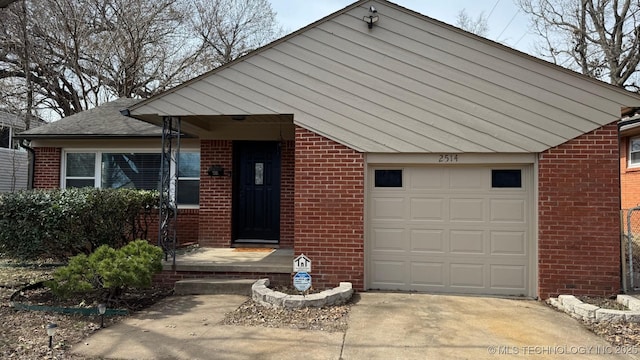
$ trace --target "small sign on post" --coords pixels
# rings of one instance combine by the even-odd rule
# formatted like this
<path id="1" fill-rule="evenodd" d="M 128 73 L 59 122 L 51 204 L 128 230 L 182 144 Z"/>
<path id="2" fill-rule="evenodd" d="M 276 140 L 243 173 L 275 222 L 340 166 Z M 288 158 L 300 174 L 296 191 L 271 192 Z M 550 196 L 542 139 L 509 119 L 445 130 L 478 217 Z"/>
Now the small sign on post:
<path id="1" fill-rule="evenodd" d="M 308 272 L 311 272 L 311 260 L 302 253 L 293 260 L 293 271 L 297 273 L 293 276 L 293 285 L 298 291 L 303 292 L 307 291 L 311 286 L 311 277 Z"/>
<path id="2" fill-rule="evenodd" d="M 294 276 L 293 280 L 293 284 L 296 289 L 301 292 L 307 291 L 311 286 L 311 276 L 306 272 L 297 272 Z"/>
<path id="3" fill-rule="evenodd" d="M 303 254 L 301 254 L 293 260 L 293 271 L 296 272 L 303 272 L 310 273 L 311 271 L 311 261 L 308 257 Z"/>

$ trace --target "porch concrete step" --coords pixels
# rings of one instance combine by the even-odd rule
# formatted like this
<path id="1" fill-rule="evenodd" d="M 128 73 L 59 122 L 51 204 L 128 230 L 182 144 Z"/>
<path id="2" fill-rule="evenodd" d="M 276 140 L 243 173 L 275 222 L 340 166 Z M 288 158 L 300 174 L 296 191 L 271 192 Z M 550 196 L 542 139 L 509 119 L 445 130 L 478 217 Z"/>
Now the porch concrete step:
<path id="1" fill-rule="evenodd" d="M 174 291 L 178 295 L 203 295 L 218 294 L 251 295 L 251 286 L 255 283 L 256 279 L 229 279 L 207 278 L 202 278 L 198 279 L 191 279 L 176 281 Z"/>

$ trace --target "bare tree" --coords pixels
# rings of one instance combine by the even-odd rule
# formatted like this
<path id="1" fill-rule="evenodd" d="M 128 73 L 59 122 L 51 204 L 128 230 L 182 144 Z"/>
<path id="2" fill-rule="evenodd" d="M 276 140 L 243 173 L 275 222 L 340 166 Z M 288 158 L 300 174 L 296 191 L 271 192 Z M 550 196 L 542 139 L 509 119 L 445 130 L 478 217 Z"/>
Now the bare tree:
<path id="1" fill-rule="evenodd" d="M 212 62 L 215 67 L 229 62 L 253 50 L 282 35 L 283 31 L 276 23 L 276 14 L 272 9 L 269 0 L 191 0 L 195 11 L 191 21 L 193 29 L 207 52 L 207 60 Z"/>
<path id="2" fill-rule="evenodd" d="M 456 26 L 464 30 L 475 34 L 479 36 L 486 37 L 489 31 L 488 20 L 482 11 L 474 20 L 466 11 L 466 9 L 463 9 L 458 12 L 456 20 Z"/>
<path id="3" fill-rule="evenodd" d="M 523 11 L 531 16 L 533 31 L 544 40 L 538 45 L 537 54 L 555 63 L 575 70 L 592 77 L 607 81 L 614 85 L 636 91 L 640 90 L 638 74 L 640 59 L 640 2 L 636 0 L 518 0 Z"/>
<path id="4" fill-rule="evenodd" d="M 279 35 L 274 13 L 267 0 L 217 0 L 212 2 L 203 0 L 21 0 L 0 12 L 0 108 L 10 103 L 22 105 L 22 109 L 51 109 L 61 116 L 67 116 L 117 97 L 130 97 L 145 98 L 174 86 L 250 51 Z"/>

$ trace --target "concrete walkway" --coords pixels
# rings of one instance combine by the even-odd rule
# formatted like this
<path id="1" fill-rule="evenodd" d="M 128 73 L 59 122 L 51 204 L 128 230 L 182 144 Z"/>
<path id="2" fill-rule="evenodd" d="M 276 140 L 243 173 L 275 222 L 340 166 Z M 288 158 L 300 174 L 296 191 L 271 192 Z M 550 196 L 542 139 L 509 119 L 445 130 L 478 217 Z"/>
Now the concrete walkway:
<path id="1" fill-rule="evenodd" d="M 419 294 L 363 293 L 352 309 L 346 334 L 317 331 L 279 329 L 219 325 L 225 313 L 233 310 L 245 301 L 247 297 L 232 295 L 205 295 L 174 297 L 166 299 L 149 309 L 110 327 L 101 330 L 81 343 L 74 345 L 73 352 L 88 357 L 124 359 L 387 359 L 621 359 L 640 359 L 636 356 L 610 354 L 619 351 L 640 352 L 640 348 L 617 349 L 584 328 L 576 320 L 534 301 L 493 298 Z"/>

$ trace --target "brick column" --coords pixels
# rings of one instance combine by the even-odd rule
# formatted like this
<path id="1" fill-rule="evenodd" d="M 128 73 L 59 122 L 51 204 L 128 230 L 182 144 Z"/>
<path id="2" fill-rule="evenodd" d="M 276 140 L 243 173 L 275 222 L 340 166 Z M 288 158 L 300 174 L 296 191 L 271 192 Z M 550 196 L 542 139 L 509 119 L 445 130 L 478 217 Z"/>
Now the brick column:
<path id="1" fill-rule="evenodd" d="M 305 253 L 312 261 L 312 274 L 315 288 L 329 288 L 337 286 L 342 281 L 352 282 L 355 289 L 364 290 L 364 155 L 305 129 L 297 127 L 295 149 L 295 254 Z"/>
<path id="2" fill-rule="evenodd" d="M 206 247 L 230 247 L 232 227 L 231 223 L 232 213 L 232 178 L 228 176 L 208 176 L 207 171 L 211 165 L 222 165 L 227 173 L 232 170 L 232 141 L 224 140 L 201 140 L 200 198 L 199 217 L 199 245 Z"/>

